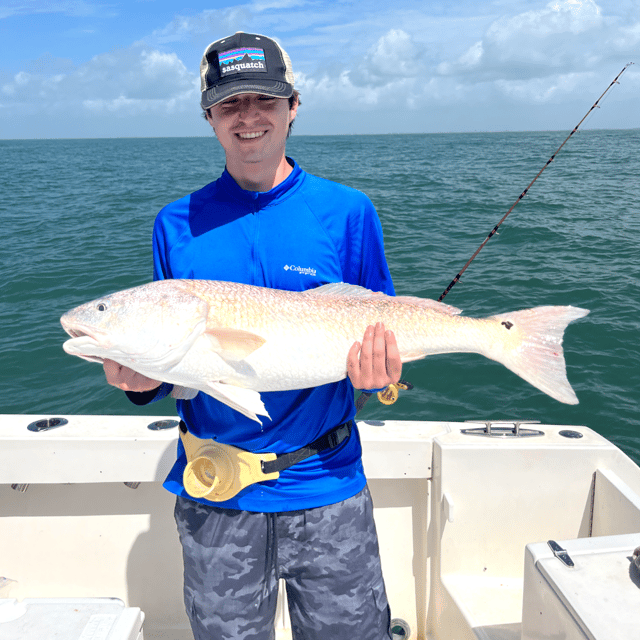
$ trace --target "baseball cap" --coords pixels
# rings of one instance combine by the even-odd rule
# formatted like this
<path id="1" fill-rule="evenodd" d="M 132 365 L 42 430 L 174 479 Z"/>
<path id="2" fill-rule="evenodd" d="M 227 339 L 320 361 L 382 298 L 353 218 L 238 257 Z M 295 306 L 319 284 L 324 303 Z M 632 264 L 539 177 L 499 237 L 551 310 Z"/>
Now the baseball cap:
<path id="1" fill-rule="evenodd" d="M 244 93 L 257 93 L 282 98 L 289 98 L 293 93 L 294 78 L 290 58 L 278 43 L 266 36 L 241 32 L 211 43 L 204 52 L 200 67 L 202 97 L 201 102 L 202 108 L 206 109 L 232 96 Z"/>

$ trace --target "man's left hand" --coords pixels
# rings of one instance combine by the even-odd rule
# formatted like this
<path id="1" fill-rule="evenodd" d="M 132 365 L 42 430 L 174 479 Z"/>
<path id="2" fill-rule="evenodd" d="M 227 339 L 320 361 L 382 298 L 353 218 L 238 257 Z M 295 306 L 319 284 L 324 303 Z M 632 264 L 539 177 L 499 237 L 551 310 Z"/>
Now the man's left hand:
<path id="1" fill-rule="evenodd" d="M 348 354 L 348 375 L 354 387 L 358 389 L 378 389 L 385 388 L 390 384 L 398 382 L 401 376 L 402 364 L 394 333 L 390 330 L 386 332 L 383 323 L 378 323 L 374 326 L 370 326 L 366 329 L 362 344 L 358 342 L 354 343 Z"/>

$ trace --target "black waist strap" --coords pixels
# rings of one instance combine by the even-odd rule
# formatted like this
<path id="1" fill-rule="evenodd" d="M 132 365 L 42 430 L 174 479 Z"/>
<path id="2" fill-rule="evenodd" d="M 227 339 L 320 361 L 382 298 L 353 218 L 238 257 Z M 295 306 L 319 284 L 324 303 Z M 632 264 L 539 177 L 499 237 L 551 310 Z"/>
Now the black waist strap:
<path id="1" fill-rule="evenodd" d="M 326 450 L 335 448 L 347 439 L 350 435 L 353 425 L 353 421 L 351 420 L 336 427 L 321 437 L 317 439 L 305 447 L 289 453 L 279 454 L 274 461 L 261 461 L 262 471 L 266 474 L 282 471 L 311 456 Z"/>

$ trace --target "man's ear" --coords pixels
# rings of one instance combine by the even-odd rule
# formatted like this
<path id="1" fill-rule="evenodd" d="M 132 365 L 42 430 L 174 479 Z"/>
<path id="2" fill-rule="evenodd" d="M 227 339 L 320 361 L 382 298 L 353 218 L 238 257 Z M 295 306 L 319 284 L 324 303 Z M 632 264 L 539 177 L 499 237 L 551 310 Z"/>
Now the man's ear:
<path id="1" fill-rule="evenodd" d="M 289 122 L 293 122 L 297 114 L 298 105 L 299 103 L 297 99 L 296 100 L 294 104 L 291 108 L 289 112 Z"/>

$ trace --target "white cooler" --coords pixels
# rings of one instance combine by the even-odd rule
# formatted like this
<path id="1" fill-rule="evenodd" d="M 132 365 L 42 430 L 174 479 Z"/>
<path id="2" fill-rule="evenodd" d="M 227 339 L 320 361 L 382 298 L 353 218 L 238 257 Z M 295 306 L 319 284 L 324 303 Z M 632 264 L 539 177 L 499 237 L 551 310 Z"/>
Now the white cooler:
<path id="1" fill-rule="evenodd" d="M 12 599 L 0 599 L 0 640 L 143 640 L 143 629 L 144 613 L 137 607 L 126 607 L 121 600 L 113 598 L 84 598 L 76 599 L 29 598 L 19 601 Z"/>
<path id="2" fill-rule="evenodd" d="M 558 552 L 558 558 L 547 543 L 528 544 L 526 548 L 522 630 L 522 640 L 633 640 L 640 639 L 640 570 L 631 562 L 633 550 L 640 545 L 640 533 L 634 534 L 585 538 L 557 542 L 566 553 Z M 570 567 L 561 559 L 568 556 Z"/>

